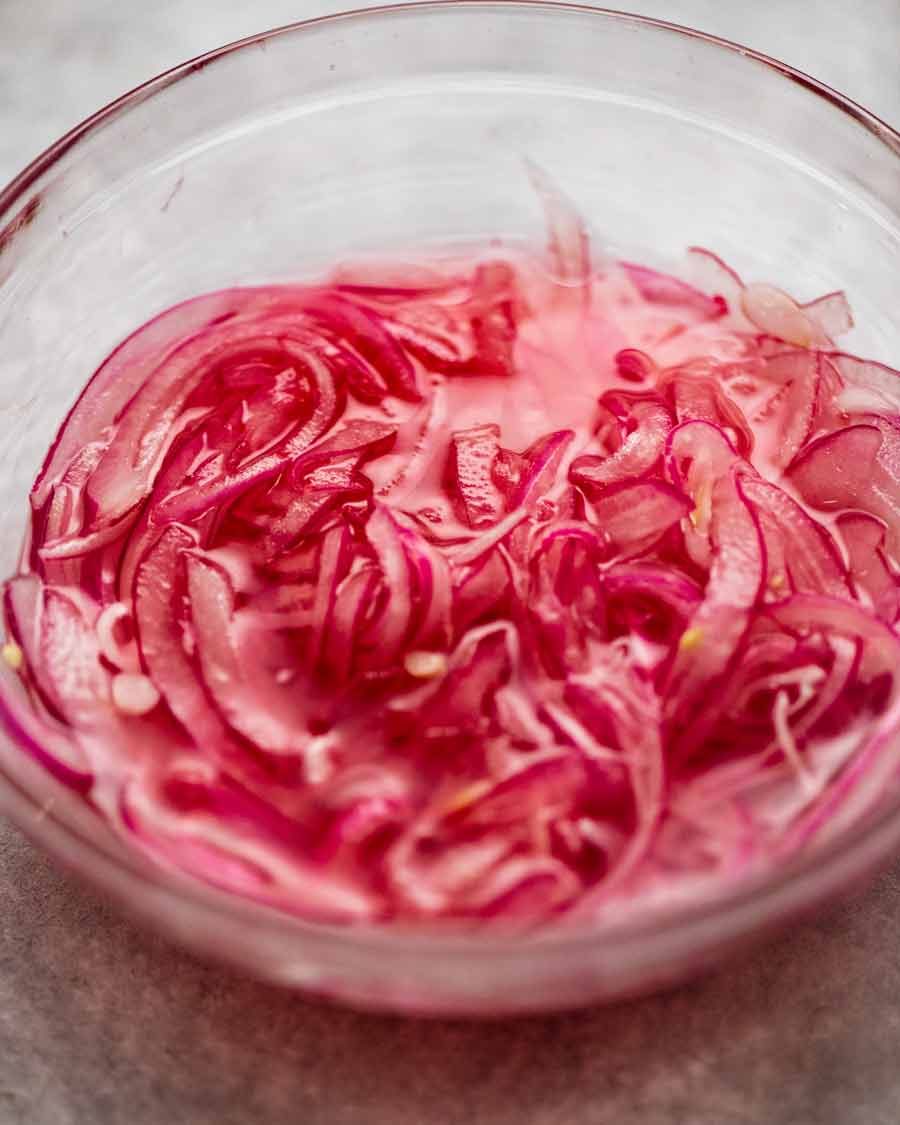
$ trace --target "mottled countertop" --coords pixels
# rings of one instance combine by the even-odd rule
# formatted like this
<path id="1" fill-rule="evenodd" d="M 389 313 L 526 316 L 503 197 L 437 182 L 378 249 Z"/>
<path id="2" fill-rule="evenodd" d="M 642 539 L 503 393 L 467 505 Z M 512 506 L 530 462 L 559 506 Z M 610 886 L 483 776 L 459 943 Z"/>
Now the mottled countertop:
<path id="1" fill-rule="evenodd" d="M 0 824 L 0 1125 L 541 1125 L 897 1125 L 900 1113 L 900 866 L 882 876 L 863 896 L 703 982 L 651 1000 L 564 1016 L 501 1023 L 419 1022 L 333 1010 L 202 963 L 145 934 L 66 880 L 11 827 Z M 184 58 L 246 34 L 338 8 L 326 0 L 0 0 L 0 180 L 6 180 L 64 130 L 119 93 Z M 737 39 L 793 63 L 854 97 L 894 124 L 900 120 L 900 0 L 755 0 L 657 0 L 632 5 L 636 10 Z"/>

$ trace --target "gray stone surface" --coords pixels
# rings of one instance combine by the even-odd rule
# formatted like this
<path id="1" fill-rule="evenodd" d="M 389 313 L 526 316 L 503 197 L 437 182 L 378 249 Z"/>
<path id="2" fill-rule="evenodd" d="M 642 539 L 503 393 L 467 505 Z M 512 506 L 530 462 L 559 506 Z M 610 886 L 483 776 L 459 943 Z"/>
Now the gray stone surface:
<path id="1" fill-rule="evenodd" d="M 66 881 L 10 827 L 0 825 L 0 1125 L 521 1125 L 897 1125 L 900 1114 L 900 867 L 886 874 L 861 899 L 700 983 L 648 1001 L 566 1016 L 481 1025 L 456 1021 L 424 1023 L 336 1011 L 201 964 L 137 929 Z M 0 180 L 5 180 L 56 136 L 113 96 L 181 59 L 254 30 L 337 8 L 326 0 L 155 0 L 0 0 Z M 634 4 L 640 11 L 737 39 L 781 57 L 838 87 L 893 122 L 900 120 L 900 0 L 755 0 L 659 0 Z"/>

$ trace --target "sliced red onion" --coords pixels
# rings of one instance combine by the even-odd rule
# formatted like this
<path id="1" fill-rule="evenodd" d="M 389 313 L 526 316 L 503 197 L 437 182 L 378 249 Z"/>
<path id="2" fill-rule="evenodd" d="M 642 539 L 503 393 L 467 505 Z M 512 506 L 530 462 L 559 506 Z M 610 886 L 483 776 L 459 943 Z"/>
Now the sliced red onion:
<path id="1" fill-rule="evenodd" d="M 402 520 L 398 521 L 399 536 L 413 577 L 413 600 L 415 604 L 410 642 L 426 648 L 436 647 L 441 650 L 448 644 L 452 633 L 452 618 L 453 608 L 451 567 L 446 557 L 418 533 L 412 520 Z"/>
<path id="2" fill-rule="evenodd" d="M 649 684 L 627 665 L 618 651 L 608 650 L 591 670 L 568 678 L 565 697 L 573 708 L 597 734 L 606 734 L 621 753 L 623 765 L 630 779 L 634 826 L 629 839 L 610 870 L 605 886 L 593 892 L 594 896 L 603 895 L 627 883 L 649 852 L 662 813 L 666 768 L 660 734 L 659 701 Z"/>
<path id="3" fill-rule="evenodd" d="M 838 405 L 848 413 L 877 413 L 883 415 L 894 415 L 900 412 L 900 371 L 880 363 L 840 352 L 832 352 L 827 355 L 846 385 L 838 400 Z"/>
<path id="4" fill-rule="evenodd" d="M 518 480 L 509 503 L 510 509 L 530 507 L 552 490 L 566 453 L 569 449 L 575 436 L 571 430 L 560 430 L 542 437 L 523 453 L 523 464 L 518 476 Z"/>
<path id="5" fill-rule="evenodd" d="M 672 422 L 668 411 L 658 400 L 637 401 L 630 412 L 630 422 L 633 426 L 618 449 L 608 457 L 586 456 L 575 459 L 570 470 L 570 480 L 591 495 L 600 494 L 603 490 L 627 480 L 648 474 L 660 460 Z"/>
<path id="6" fill-rule="evenodd" d="M 202 296 L 180 304 L 162 313 L 136 331 L 113 352 L 94 375 L 67 417 L 50 451 L 32 492 L 32 503 L 37 509 L 42 506 L 50 490 L 84 447 L 86 432 L 101 433 L 112 427 L 135 392 L 158 367 L 162 356 L 173 351 L 191 337 L 253 308 L 266 291 L 232 289 Z"/>
<path id="7" fill-rule="evenodd" d="M 322 880 L 321 867 L 304 854 L 302 834 L 295 830 L 292 838 L 260 802 L 232 793 L 226 785 L 218 789 L 207 778 L 181 780 L 177 774 L 156 787 L 142 786 L 131 780 L 122 797 L 122 818 L 140 847 L 164 863 L 186 871 L 207 882 L 270 905 L 322 921 L 356 922 L 373 918 L 378 912 L 377 902 L 343 875 Z"/>
<path id="8" fill-rule="evenodd" d="M 361 633 L 376 598 L 381 582 L 380 574 L 375 566 L 363 564 L 357 571 L 346 574 L 337 584 L 329 625 L 321 640 L 320 662 L 327 675 L 333 676 L 336 683 L 343 683 L 349 678 L 353 671 Z"/>
<path id="9" fill-rule="evenodd" d="M 197 481 L 170 495 L 164 502 L 163 512 L 166 519 L 174 521 L 189 519 L 218 504 L 222 504 L 248 487 L 273 477 L 290 466 L 327 432 L 341 408 L 341 396 L 337 391 L 325 366 L 316 360 L 309 365 L 315 374 L 314 407 L 308 419 L 289 432 L 288 436 L 273 450 L 253 459 L 233 473 L 223 473 L 219 465 L 202 473 Z"/>
<path id="10" fill-rule="evenodd" d="M 896 778 L 900 651 L 900 377 L 894 369 L 834 350 L 853 318 L 842 292 L 803 304 L 771 285 L 747 284 L 710 251 L 692 249 L 684 279 L 628 261 L 593 270 L 583 220 L 541 170 L 531 170 L 550 227 L 546 258 L 493 245 L 489 253 L 455 252 L 433 262 L 349 264 L 318 285 L 230 290 L 178 306 L 140 330 L 103 364 L 68 417 L 31 493 L 31 530 L 20 573 L 7 582 L 3 720 L 36 768 L 47 769 L 123 838 L 161 863 L 253 900 L 315 920 L 516 926 L 641 909 L 664 896 L 708 896 L 857 822 Z"/>
<path id="11" fill-rule="evenodd" d="M 589 238 L 583 221 L 573 204 L 563 193 L 543 169 L 529 160 L 527 173 L 543 207 L 548 233 L 548 255 L 555 280 L 567 286 L 583 287 L 590 283 L 591 271 Z"/>
<path id="12" fill-rule="evenodd" d="M 35 659 L 29 662 L 39 686 L 53 709 L 76 729 L 83 728 L 90 732 L 106 725 L 110 716 L 110 675 L 101 664 L 96 634 L 81 605 L 73 598 L 53 588 L 45 588 L 42 594 Z"/>
<path id="13" fill-rule="evenodd" d="M 740 276 L 717 255 L 708 249 L 692 245 L 688 251 L 689 266 L 692 276 L 703 291 L 723 296 L 732 314 L 740 308 L 744 285 Z"/>
<path id="14" fill-rule="evenodd" d="M 355 290 L 383 316 L 385 328 L 412 357 L 430 371 L 452 376 L 510 376 L 512 367 L 512 355 L 516 336 L 519 299 L 516 275 L 505 262 L 487 261 L 477 266 L 468 285 L 458 283 L 442 288 L 407 293 L 407 300 L 398 300 L 396 291 L 367 287 L 365 291 Z"/>
<path id="15" fill-rule="evenodd" d="M 622 261 L 620 265 L 628 278 L 638 291 L 643 299 L 652 304 L 658 304 L 691 310 L 705 319 L 713 319 L 723 315 L 727 310 L 727 303 L 722 296 L 709 296 L 702 291 L 674 277 L 634 263 Z"/>
<path id="16" fill-rule="evenodd" d="M 854 586 L 867 595 L 877 616 L 889 624 L 895 623 L 900 609 L 900 576 L 886 554 L 886 525 L 883 521 L 862 512 L 851 511 L 842 513 L 837 518 L 837 527 L 847 552 Z"/>
<path id="17" fill-rule="evenodd" d="M 772 397 L 773 408 L 778 419 L 777 442 L 774 460 L 782 468 L 789 464 L 806 443 L 812 434 L 821 400 L 820 388 L 823 377 L 823 362 L 818 355 L 808 352 L 788 352 L 774 355 L 765 363 L 765 377 L 781 388 Z"/>
<path id="18" fill-rule="evenodd" d="M 691 501 L 676 488 L 662 481 L 643 481 L 633 484 L 624 484 L 606 490 L 591 506 L 597 526 L 608 539 L 616 553 L 640 553 L 657 540 L 669 529 L 689 514 L 693 507 Z"/>
<path id="19" fill-rule="evenodd" d="M 795 460 L 788 470 L 787 478 L 806 503 L 814 508 L 826 511 L 861 508 L 870 514 L 888 520 L 891 528 L 896 517 L 897 499 L 881 486 L 883 477 L 879 464 L 879 456 L 883 443 L 882 433 L 876 425 L 858 424 L 849 426 L 824 436 L 811 443 Z"/>
<path id="20" fill-rule="evenodd" d="M 656 365 L 650 356 L 638 349 L 623 349 L 615 354 L 616 369 L 619 376 L 630 382 L 640 383 L 648 380 L 656 370 Z"/>
<path id="21" fill-rule="evenodd" d="M 421 737 L 442 738 L 445 732 L 484 732 L 489 724 L 494 692 L 509 678 L 516 654 L 510 652 L 510 626 L 503 622 L 474 629 L 465 635 L 450 657 L 446 674 L 391 700 L 389 706 L 395 714 L 417 719 Z"/>
<path id="22" fill-rule="evenodd" d="M 721 385 L 715 364 L 694 362 L 664 373 L 660 377 L 657 384 L 660 389 L 671 388 L 677 422 L 706 421 L 731 433 L 738 452 L 746 458 L 752 453 L 754 442 L 753 431 L 740 406 L 734 403 Z"/>
<path id="23" fill-rule="evenodd" d="M 383 608 L 381 614 L 373 619 L 366 633 L 367 643 L 371 648 L 371 659 L 380 663 L 396 661 L 411 630 L 413 608 L 412 601 L 412 575 L 400 528 L 385 506 L 378 505 L 367 523 L 368 538 L 381 571 Z"/>
<path id="24" fill-rule="evenodd" d="M 139 669 L 139 657 L 130 610 L 123 602 L 112 602 L 105 607 L 98 616 L 95 627 L 100 655 L 119 670 L 135 672 Z"/>
<path id="25" fill-rule="evenodd" d="M 187 557 L 187 586 L 191 609 L 191 617 L 204 683 L 222 716 L 233 729 L 266 755 L 287 759 L 286 764 L 276 763 L 281 770 L 292 760 L 301 765 L 310 737 L 308 729 L 309 704 L 287 685 L 278 683 L 278 667 L 290 666 L 291 655 L 276 645 L 271 633 L 254 627 L 253 620 L 236 612 L 234 592 L 228 577 L 220 567 L 195 554 Z"/>
<path id="26" fill-rule="evenodd" d="M 753 508 L 765 543 L 770 590 L 784 597 L 789 588 L 802 593 L 823 594 L 840 597 L 848 597 L 847 573 L 835 543 L 826 529 L 816 522 L 785 492 L 770 482 L 748 475 L 740 478 L 738 484 L 739 493 Z M 783 583 L 776 581 L 780 575 Z"/>
<path id="27" fill-rule="evenodd" d="M 2 716 L 6 729 L 15 736 L 21 738 L 28 753 L 64 783 L 83 793 L 89 792 L 93 782 L 93 774 L 88 756 L 80 745 L 75 732 L 57 723 L 46 714 L 41 703 L 56 708 L 55 686 L 41 666 L 40 649 L 42 635 L 44 594 L 41 581 L 32 575 L 20 575 L 7 583 L 4 595 L 4 608 L 9 631 L 16 645 L 15 670 L 25 677 L 27 686 L 41 694 L 35 712 L 11 701 L 4 704 Z"/>
<path id="28" fill-rule="evenodd" d="M 159 538 L 145 556 L 137 572 L 134 591 L 134 610 L 142 662 L 175 717 L 209 753 L 227 753 L 231 746 L 231 738 L 202 681 L 198 676 L 199 657 L 195 631 L 185 606 L 188 594 L 185 564 L 188 553 L 197 547 L 197 538 L 192 530 L 173 524 Z"/>
<path id="29" fill-rule="evenodd" d="M 834 291 L 799 306 L 825 339 L 833 340 L 851 330 L 854 325 L 852 313 L 846 294 L 842 291 Z"/>
<path id="30" fill-rule="evenodd" d="M 787 293 L 770 285 L 755 283 L 744 287 L 741 299 L 743 313 L 761 332 L 799 347 L 807 347 L 813 343 L 816 335 L 815 326 L 809 317 Z"/>
<path id="31" fill-rule="evenodd" d="M 760 595 L 766 572 L 765 547 L 759 524 L 741 492 L 740 482 L 733 469 L 714 481 L 711 489 L 709 534 L 712 547 L 712 557 L 705 596 L 681 637 L 665 688 L 665 716 L 673 731 L 671 753 L 678 759 L 690 756 L 712 727 L 718 708 L 711 697 L 710 688 L 726 676 L 740 656 L 740 648 L 749 625 L 749 613 Z"/>
<path id="32" fill-rule="evenodd" d="M 416 402 L 421 397 L 416 382 L 415 370 L 407 355 L 381 323 L 378 318 L 351 301 L 341 297 L 324 293 L 310 301 L 306 306 L 307 311 L 320 323 L 331 339 L 341 342 L 352 339 L 354 348 L 367 363 L 369 369 L 382 379 L 385 390 L 401 398 Z M 363 396 L 364 401 L 379 401 L 383 395 L 371 391 Z M 359 392 L 360 386 L 358 382 L 355 389 Z"/>
<path id="33" fill-rule="evenodd" d="M 495 480 L 495 464 L 500 454 L 499 440 L 501 431 L 496 425 L 487 424 L 453 434 L 447 472 L 450 492 L 457 501 L 462 519 L 475 529 L 495 524 L 505 512 L 505 497 Z"/>
<path id="34" fill-rule="evenodd" d="M 468 564 L 457 564 L 454 569 L 456 576 L 453 591 L 453 618 L 457 631 L 464 631 L 466 627 L 480 620 L 487 614 L 501 614 L 511 590 L 511 582 L 509 570 L 498 550 L 486 550 Z"/>
<path id="35" fill-rule="evenodd" d="M 619 563 L 609 568 L 603 575 L 607 615 L 615 619 L 624 618 L 624 624 L 630 633 L 642 636 L 649 632 L 652 640 L 660 635 L 669 645 L 680 636 L 702 598 L 702 591 L 694 581 L 670 567 L 655 563 L 638 561 Z"/>

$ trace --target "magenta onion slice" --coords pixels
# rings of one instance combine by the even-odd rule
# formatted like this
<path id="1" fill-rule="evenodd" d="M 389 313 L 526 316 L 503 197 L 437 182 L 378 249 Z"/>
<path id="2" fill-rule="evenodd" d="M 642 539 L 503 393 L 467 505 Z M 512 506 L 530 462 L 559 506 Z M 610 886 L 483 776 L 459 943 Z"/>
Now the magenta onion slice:
<path id="1" fill-rule="evenodd" d="M 222 568 L 196 555 L 186 558 L 188 595 L 192 621 L 204 682 L 217 706 L 229 723 L 261 750 L 277 754 L 300 754 L 305 743 L 304 728 L 307 712 L 296 692 L 284 689 L 276 677 L 282 648 L 270 631 L 255 626 L 250 611 L 235 610 L 235 591 L 229 577 Z M 284 650 L 283 659 L 288 662 L 290 654 Z"/>
<path id="2" fill-rule="evenodd" d="M 886 525 L 883 521 L 859 511 L 848 511 L 837 516 L 836 525 L 848 555 L 849 566 L 855 588 L 868 595 L 876 615 L 889 624 L 894 623 L 900 610 L 900 574 L 888 556 L 886 546 Z"/>
<path id="3" fill-rule="evenodd" d="M 316 284 L 235 289 L 190 300 L 139 328 L 99 369 L 66 419 L 32 490 L 28 550 L 5 590 L 8 723 L 27 754 L 126 840 L 161 863 L 258 902 L 325 921 L 516 926 L 640 909 L 666 895 L 713 894 L 854 824 L 897 779 L 900 712 L 900 374 L 835 347 L 854 322 L 842 291 L 803 302 L 771 284 L 743 279 L 708 250 L 691 249 L 683 277 L 630 261 L 592 260 L 584 221 L 543 171 L 530 169 L 549 227 L 544 254 L 498 245 L 414 262 L 346 263 Z"/>
<path id="4" fill-rule="evenodd" d="M 608 539 L 615 553 L 622 556 L 643 552 L 667 531 L 688 516 L 693 506 L 689 499 L 677 489 L 661 481 L 640 481 L 632 484 L 623 484 L 607 491 L 590 505 L 596 525 Z"/>
<path id="5" fill-rule="evenodd" d="M 631 262 L 622 262 L 621 265 L 628 278 L 644 299 L 650 303 L 689 309 L 699 313 L 703 318 L 713 319 L 723 315 L 727 310 L 727 303 L 721 295 L 710 296 L 698 289 L 674 277 Z"/>
<path id="6" fill-rule="evenodd" d="M 819 593 L 840 597 L 848 595 L 847 573 L 837 547 L 827 529 L 815 521 L 787 493 L 771 482 L 748 474 L 740 479 L 740 492 L 751 507 L 758 522 L 766 550 L 770 592 L 777 598 L 783 597 L 788 586 L 795 591 L 803 593 Z"/>
<path id="7" fill-rule="evenodd" d="M 472 528 L 489 526 L 497 522 L 505 511 L 505 498 L 502 486 L 497 483 L 500 467 L 497 463 L 501 453 L 499 445 L 500 430 L 496 425 L 486 424 L 453 434 L 448 467 L 449 489 L 460 510 L 460 517 Z"/>
<path id="8" fill-rule="evenodd" d="M 661 458 L 672 420 L 668 410 L 659 402 L 651 399 L 630 404 L 621 421 L 623 436 L 620 446 L 607 457 L 588 455 L 575 459 L 571 469 L 571 480 L 588 493 L 595 495 L 610 487 L 650 472 Z"/>

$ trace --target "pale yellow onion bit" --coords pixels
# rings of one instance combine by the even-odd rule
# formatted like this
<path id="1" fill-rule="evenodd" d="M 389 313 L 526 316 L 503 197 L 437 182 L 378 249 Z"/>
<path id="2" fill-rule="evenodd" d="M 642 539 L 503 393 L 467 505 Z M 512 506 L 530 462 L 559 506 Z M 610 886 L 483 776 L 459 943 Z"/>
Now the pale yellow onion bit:
<path id="1" fill-rule="evenodd" d="M 701 629 L 697 627 L 688 627 L 681 636 L 678 647 L 680 651 L 688 652 L 694 650 L 701 644 L 703 637 L 703 633 Z"/>
<path id="2" fill-rule="evenodd" d="M 471 783 L 458 790 L 448 798 L 441 811 L 443 815 L 448 815 L 462 810 L 472 805 L 489 791 L 492 787 L 493 783 L 485 778 Z"/>
<path id="3" fill-rule="evenodd" d="M 434 679 L 447 673 L 448 663 L 446 655 L 440 652 L 423 650 L 415 650 L 407 653 L 404 659 L 404 666 L 407 673 L 416 678 L 427 679 Z"/>
<path id="4" fill-rule="evenodd" d="M 14 642 L 11 641 L 4 644 L 0 650 L 2 657 L 5 662 L 12 670 L 17 671 L 21 669 L 24 663 L 24 655 L 22 649 Z"/>
<path id="5" fill-rule="evenodd" d="M 114 676 L 112 682 L 112 700 L 117 710 L 123 714 L 137 716 L 146 714 L 156 706 L 160 698 L 158 690 L 146 675 L 132 673 L 121 673 Z"/>
<path id="6" fill-rule="evenodd" d="M 770 285 L 757 283 L 746 286 L 742 292 L 741 301 L 743 310 L 748 319 L 762 332 L 799 347 L 810 347 L 815 335 L 813 326 L 804 312 L 788 294 Z"/>
<path id="7" fill-rule="evenodd" d="M 696 489 L 695 502 L 695 507 L 689 514 L 690 521 L 695 530 L 705 532 L 711 520 L 712 506 L 712 482 L 705 481 Z"/>

